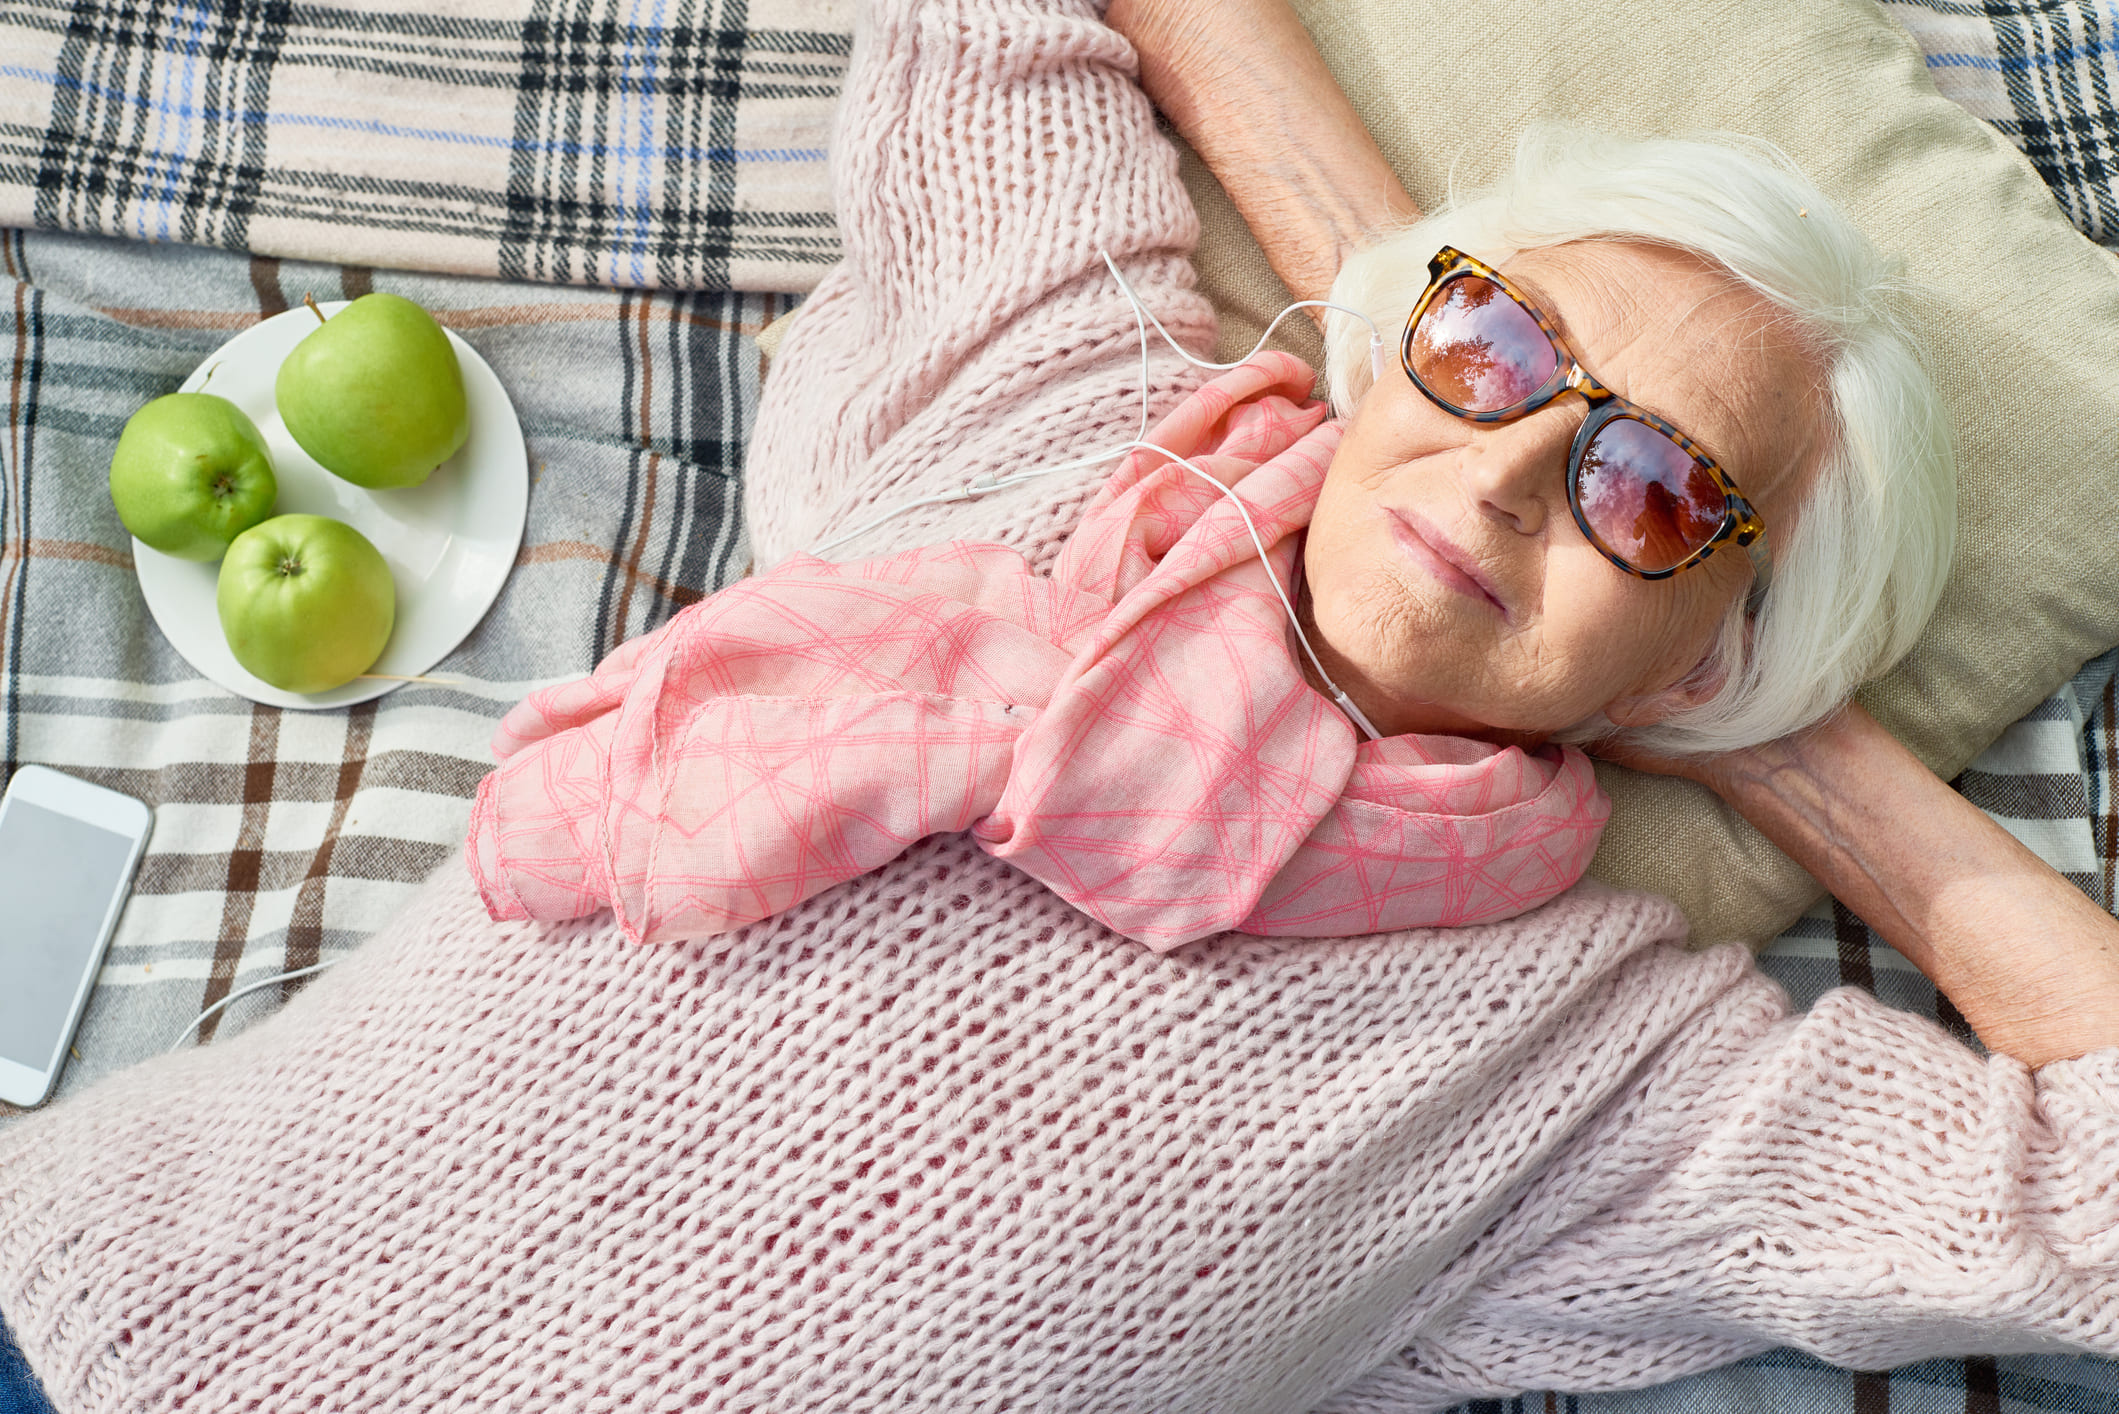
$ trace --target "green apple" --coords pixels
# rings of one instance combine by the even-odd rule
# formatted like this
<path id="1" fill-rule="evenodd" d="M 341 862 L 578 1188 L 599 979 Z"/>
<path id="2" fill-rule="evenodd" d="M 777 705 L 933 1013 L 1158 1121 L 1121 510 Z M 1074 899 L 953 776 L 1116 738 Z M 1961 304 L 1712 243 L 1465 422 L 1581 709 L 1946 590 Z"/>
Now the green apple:
<path id="1" fill-rule="evenodd" d="M 461 368 L 447 334 L 426 311 L 412 301 L 390 293 L 370 293 L 352 302 L 305 336 L 284 361 L 276 377 L 275 401 L 288 431 L 298 445 L 327 470 L 363 488 L 384 489 L 418 485 L 462 446 L 470 428 Z"/>
<path id="2" fill-rule="evenodd" d="M 119 518 L 129 532 L 154 550 L 187 560 L 210 561 L 220 557 L 240 534 L 270 516 L 277 497 L 277 482 L 265 442 L 253 422 L 233 402 L 209 393 L 175 393 L 156 399 L 133 414 L 122 431 L 110 465 L 109 490 Z"/>
<path id="3" fill-rule="evenodd" d="M 381 654 L 394 624 L 395 590 L 390 570 L 379 551 L 357 530 L 341 521 L 317 515 L 289 514 L 272 518 L 241 534 L 230 547 L 219 571 L 216 600 L 221 625 L 236 659 L 249 672 L 275 687 L 298 693 L 318 693 L 339 686 L 367 670 Z"/>

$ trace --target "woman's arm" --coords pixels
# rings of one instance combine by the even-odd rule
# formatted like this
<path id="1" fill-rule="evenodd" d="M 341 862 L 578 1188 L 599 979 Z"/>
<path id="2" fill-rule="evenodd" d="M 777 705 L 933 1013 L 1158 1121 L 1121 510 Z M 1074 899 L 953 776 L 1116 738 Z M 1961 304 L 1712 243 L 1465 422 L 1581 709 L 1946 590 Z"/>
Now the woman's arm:
<path id="1" fill-rule="evenodd" d="M 1576 1136 L 1515 1214 L 1561 1215 L 1565 1225 L 1540 1244 L 1496 1245 L 1510 1255 L 1407 1347 L 1399 1380 L 1439 1371 L 1445 1396 L 1487 1395 L 1527 1388 L 1601 1389 L 1661 1382 L 1778 1346 L 1795 1346 L 1840 1366 L 1875 1370 L 1935 1357 L 2067 1350 L 2119 1357 L 2119 1049 L 2053 1062 L 2034 1075 L 2005 1054 L 1980 1058 L 1933 1022 L 1842 987 L 1800 1016 L 1771 1021 L 1754 988 L 1737 988 L 1649 1058 L 1634 1089 L 1607 1102 L 1600 1122 Z"/>
<path id="2" fill-rule="evenodd" d="M 1996 1054 L 1981 1059 L 1934 1023 L 1843 987 L 1793 1018 L 1736 987 L 1648 1061 L 1635 1091 L 1607 1104 L 1602 1122 L 1577 1136 L 1548 1172 L 1581 1216 L 1481 1282 L 1379 1378 L 1462 1397 L 1532 1388 L 1613 1388 L 1664 1380 L 1784 1344 L 1855 1369 L 1884 1368 L 1937 1356 L 2065 1349 L 2119 1357 L 2119 923 L 1929 771 L 1858 706 L 1792 739 L 1706 761 L 1637 763 L 1707 783 L 1937 981 Z"/>
<path id="3" fill-rule="evenodd" d="M 2119 922 L 1935 776 L 1860 707 L 1852 706 L 1820 726 L 1783 741 L 1694 763 L 1655 762 L 1712 788 L 1932 979 L 1960 1010 L 1988 1046 L 2033 1066 L 2119 1044 Z"/>
<path id="4" fill-rule="evenodd" d="M 843 261 L 828 272 L 789 330 L 764 385 L 744 475 L 746 526 L 760 566 L 833 539 L 910 500 L 935 500 L 831 551 L 833 558 L 866 558 L 950 539 L 1001 541 L 1048 565 L 1110 467 L 1083 466 L 1008 492 L 947 502 L 973 479 L 1062 463 L 1124 444 L 1142 425 L 1141 355 L 1134 312 L 1104 263 L 1105 252 L 1176 338 L 1195 348 L 1212 345 L 1213 311 L 1195 289 L 1188 256 L 1199 231 L 1171 149 L 1135 79 L 1134 49 L 1097 19 L 1101 0 L 869 0 L 858 8 L 854 48 L 833 135 L 832 170 Z M 1200 373 L 1151 338 L 1146 399 L 1156 418 L 1202 381 Z"/>
<path id="5" fill-rule="evenodd" d="M 1112 0 L 1107 21 L 1134 43 L 1140 57 L 1142 87 L 1226 188 L 1275 270 L 1298 299 L 1324 299 L 1345 257 L 1379 230 L 1420 216 L 1285 0 Z"/>

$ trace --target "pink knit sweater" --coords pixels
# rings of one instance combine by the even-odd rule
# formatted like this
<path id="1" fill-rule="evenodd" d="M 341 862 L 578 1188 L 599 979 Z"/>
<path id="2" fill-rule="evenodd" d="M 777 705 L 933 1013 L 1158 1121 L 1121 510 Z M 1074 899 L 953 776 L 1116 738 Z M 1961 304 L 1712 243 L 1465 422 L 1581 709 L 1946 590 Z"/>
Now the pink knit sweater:
<path id="1" fill-rule="evenodd" d="M 1460 929 L 1295 943 L 1239 936 L 1164 956 L 1117 938 L 960 836 L 944 835 L 764 923 L 706 942 L 637 948 L 605 917 L 556 926 L 494 925 L 456 864 L 391 925 L 268 1022 L 226 1043 L 128 1072 L 0 1133 L 0 1311 L 67 1414 L 175 1410 L 1291 1411 L 1415 1414 L 1475 1393 L 1648 1384 L 1786 1342 L 1864 1368 L 1953 1351 L 2119 1350 L 2119 1051 L 2027 1072 L 1856 993 L 1836 992 L 1799 1018 L 1738 948 L 1684 954 L 1671 906 L 1585 884 L 1519 920 Z M 1207 333 L 1182 262 L 1192 223 L 1123 45 L 1076 0 L 878 0 L 864 19 L 841 121 L 840 208 L 850 260 L 823 285 L 772 373 L 749 491 L 757 546 L 771 562 L 867 510 L 1039 448 L 1100 447 L 1133 428 L 1131 322 L 1091 254 L 1105 244 L 1193 338 Z M 955 537 L 1004 540 L 1049 561 L 1097 477 L 915 519 L 858 554 Z M 1156 398 L 1166 408 L 1191 382 L 1163 360 Z"/>

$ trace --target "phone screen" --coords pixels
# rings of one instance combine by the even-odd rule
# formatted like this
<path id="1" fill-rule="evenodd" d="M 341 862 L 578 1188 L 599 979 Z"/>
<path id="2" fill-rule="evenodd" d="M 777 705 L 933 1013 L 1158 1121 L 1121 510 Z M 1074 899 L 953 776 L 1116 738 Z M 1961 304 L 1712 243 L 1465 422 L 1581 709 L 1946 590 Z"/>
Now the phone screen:
<path id="1" fill-rule="evenodd" d="M 0 821 L 0 1057 L 40 1071 L 49 1064 L 68 1018 L 87 958 L 98 942 L 104 919 L 130 860 L 134 842 L 126 836 L 17 798 Z"/>

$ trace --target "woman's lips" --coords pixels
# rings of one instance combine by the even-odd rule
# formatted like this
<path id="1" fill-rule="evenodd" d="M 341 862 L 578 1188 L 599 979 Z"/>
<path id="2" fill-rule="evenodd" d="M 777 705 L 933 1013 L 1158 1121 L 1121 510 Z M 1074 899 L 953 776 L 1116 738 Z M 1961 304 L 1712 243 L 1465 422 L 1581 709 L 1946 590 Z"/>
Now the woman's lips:
<path id="1" fill-rule="evenodd" d="M 1472 557 L 1451 542 L 1433 525 L 1410 511 L 1388 508 L 1393 538 L 1405 552 L 1444 585 L 1490 606 L 1506 620 L 1509 616 L 1506 606 Z"/>

